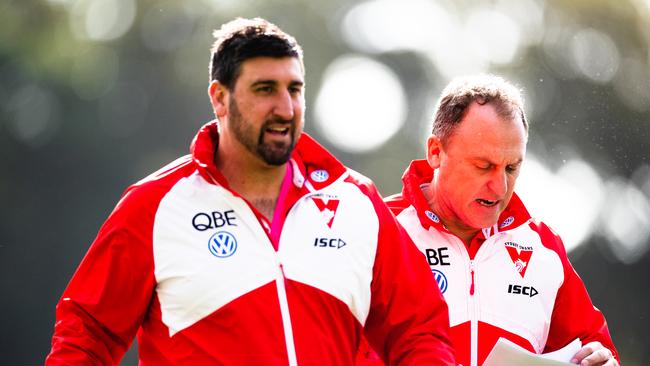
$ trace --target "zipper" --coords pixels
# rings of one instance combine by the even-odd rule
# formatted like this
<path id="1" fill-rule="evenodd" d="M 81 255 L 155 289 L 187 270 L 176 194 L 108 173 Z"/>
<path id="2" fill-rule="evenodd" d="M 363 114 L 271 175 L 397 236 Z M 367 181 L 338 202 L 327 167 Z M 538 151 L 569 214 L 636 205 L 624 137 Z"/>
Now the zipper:
<path id="1" fill-rule="evenodd" d="M 471 314 L 470 315 L 470 362 L 471 366 L 477 366 L 478 348 L 478 331 L 477 308 L 477 304 L 476 299 L 474 295 L 475 291 L 475 267 L 474 260 L 470 258 L 469 265 L 470 270 L 471 282 L 469 292 L 469 306 Z"/>
<path id="2" fill-rule="evenodd" d="M 469 294 L 473 296 L 474 294 L 474 286 L 475 288 L 474 279 L 474 261 L 472 260 L 470 260 L 470 268 L 471 282 Z"/>
<path id="3" fill-rule="evenodd" d="M 241 196 L 232 191 L 231 194 L 236 197 L 240 197 L 249 209 L 257 221 L 262 227 L 275 252 L 275 256 L 278 270 L 275 279 L 277 292 L 281 314 L 282 321 L 289 366 L 298 366 L 291 320 L 285 283 L 286 277 L 284 273 L 283 266 L 279 258 L 278 250 L 279 250 L 279 233 L 277 239 L 277 243 L 274 243 L 271 233 L 271 228 L 267 219 L 257 211 L 253 205 Z M 220 186 L 217 180 L 212 176 L 208 170 L 205 171 L 215 185 Z M 244 208 L 238 208 L 238 211 L 245 212 Z M 290 211 L 295 207 L 295 203 L 291 208 Z M 289 216 L 288 212 L 285 218 Z M 309 190 L 312 191 L 313 187 Z"/>
<path id="4" fill-rule="evenodd" d="M 285 339 L 286 348 L 289 362 L 289 366 L 297 366 L 297 359 L 290 315 L 289 311 L 288 302 L 285 284 L 285 277 L 282 263 L 278 259 L 278 272 L 276 276 L 276 285 L 278 296 Z"/>

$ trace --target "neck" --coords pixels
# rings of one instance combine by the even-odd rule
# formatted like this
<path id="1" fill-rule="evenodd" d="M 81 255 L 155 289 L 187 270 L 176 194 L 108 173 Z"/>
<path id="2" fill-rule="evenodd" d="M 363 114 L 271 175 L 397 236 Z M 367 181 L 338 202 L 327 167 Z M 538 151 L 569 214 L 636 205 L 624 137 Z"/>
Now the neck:
<path id="1" fill-rule="evenodd" d="M 287 169 L 287 163 L 280 166 L 271 166 L 257 159 L 247 159 L 241 156 L 229 156 L 227 159 L 221 158 L 218 152 L 215 157 L 215 164 L 226 179 L 231 189 L 243 197 L 268 219 L 272 220 L 280 191 Z"/>
<path id="2" fill-rule="evenodd" d="M 462 240 L 468 247 L 472 239 L 480 230 L 478 229 L 469 227 L 465 225 L 458 219 L 455 216 L 449 209 L 446 209 L 442 203 L 442 200 L 436 199 L 436 192 L 434 182 L 421 186 L 421 188 L 429 207 L 438 217 L 446 229 Z"/>

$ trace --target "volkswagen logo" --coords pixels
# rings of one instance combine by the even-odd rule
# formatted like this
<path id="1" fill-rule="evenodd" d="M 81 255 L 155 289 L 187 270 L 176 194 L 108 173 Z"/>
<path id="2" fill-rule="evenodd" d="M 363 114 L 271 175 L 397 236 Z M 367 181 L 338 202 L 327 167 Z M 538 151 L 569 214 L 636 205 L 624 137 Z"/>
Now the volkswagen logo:
<path id="1" fill-rule="evenodd" d="M 432 268 L 432 272 L 436 281 L 441 292 L 442 293 L 444 294 L 447 289 L 448 285 L 447 279 L 445 275 L 440 271 Z"/>
<path id="2" fill-rule="evenodd" d="M 211 236 L 209 240 L 208 247 L 211 253 L 215 256 L 220 258 L 224 258 L 229 257 L 234 254 L 237 248 L 237 241 L 233 235 L 225 231 L 220 231 Z"/>
<path id="3" fill-rule="evenodd" d="M 313 181 L 320 183 L 327 181 L 329 179 L 329 175 L 327 171 L 323 170 L 316 170 L 311 173 L 310 176 Z"/>

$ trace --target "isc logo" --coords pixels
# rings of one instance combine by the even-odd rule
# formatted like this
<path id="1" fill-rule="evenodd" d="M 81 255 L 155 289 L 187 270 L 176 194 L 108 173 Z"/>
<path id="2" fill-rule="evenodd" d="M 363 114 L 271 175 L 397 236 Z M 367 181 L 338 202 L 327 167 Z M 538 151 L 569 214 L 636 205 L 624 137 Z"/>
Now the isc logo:
<path id="1" fill-rule="evenodd" d="M 327 247 L 339 249 L 347 245 L 342 239 L 338 238 L 315 238 L 314 242 L 314 246 L 317 247 Z"/>
<path id="2" fill-rule="evenodd" d="M 520 294 L 532 297 L 538 294 L 538 292 L 535 288 L 531 286 L 527 286 L 515 285 L 510 284 L 508 288 L 508 293 L 516 294 Z"/>

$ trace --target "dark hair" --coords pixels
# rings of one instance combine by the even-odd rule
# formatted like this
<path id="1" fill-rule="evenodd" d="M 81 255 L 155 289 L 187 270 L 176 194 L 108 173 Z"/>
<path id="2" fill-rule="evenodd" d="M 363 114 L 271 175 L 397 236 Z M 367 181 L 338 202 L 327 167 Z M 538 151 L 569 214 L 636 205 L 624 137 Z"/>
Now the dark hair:
<path id="1" fill-rule="evenodd" d="M 261 18 L 248 19 L 238 18 L 222 25 L 219 30 L 215 30 L 213 34 L 216 39 L 211 50 L 211 61 L 209 67 L 210 81 L 218 81 L 229 89 L 233 88 L 241 70 L 242 63 L 251 58 L 264 56 L 277 58 L 288 57 L 295 57 L 299 59 L 301 65 L 304 70 L 302 49 L 293 37 L 287 34 L 275 25 Z"/>
<path id="2" fill-rule="evenodd" d="M 527 134 L 528 126 L 523 107 L 523 101 L 519 90 L 513 85 L 500 77 L 492 75 L 477 75 L 457 78 L 451 81 L 443 91 L 437 106 L 433 124 L 432 133 L 438 137 L 444 145 L 463 118 L 473 101 L 481 105 L 490 104 L 494 106 L 497 113 L 503 119 L 519 119 L 523 124 Z"/>

